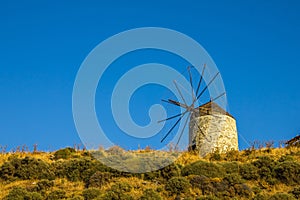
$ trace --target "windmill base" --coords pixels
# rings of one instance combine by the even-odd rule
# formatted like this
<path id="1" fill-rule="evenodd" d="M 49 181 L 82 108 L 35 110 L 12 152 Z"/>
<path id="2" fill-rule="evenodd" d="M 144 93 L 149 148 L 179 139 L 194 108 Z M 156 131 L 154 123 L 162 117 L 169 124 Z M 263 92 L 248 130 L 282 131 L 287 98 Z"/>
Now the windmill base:
<path id="1" fill-rule="evenodd" d="M 195 117 L 191 117 L 190 124 L 190 135 L 189 142 L 190 150 L 196 151 L 202 157 L 203 157 L 210 153 L 217 152 L 221 153 L 225 153 L 231 150 L 238 150 L 238 140 L 237 133 L 236 122 L 234 118 L 228 115 L 218 114 L 214 115 L 207 115 Z"/>

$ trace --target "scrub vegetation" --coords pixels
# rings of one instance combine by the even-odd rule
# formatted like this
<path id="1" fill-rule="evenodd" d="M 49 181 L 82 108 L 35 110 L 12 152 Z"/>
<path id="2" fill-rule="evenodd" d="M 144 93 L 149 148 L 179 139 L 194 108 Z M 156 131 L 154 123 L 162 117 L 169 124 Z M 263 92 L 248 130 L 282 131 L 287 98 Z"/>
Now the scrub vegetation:
<path id="1" fill-rule="evenodd" d="M 241 151 L 230 151 L 225 154 L 213 153 L 208 155 L 204 158 L 199 158 L 194 152 L 186 152 L 174 163 L 160 170 L 141 174 L 126 173 L 115 170 L 104 165 L 94 157 L 92 152 L 82 149 L 69 148 L 61 149 L 55 152 L 41 152 L 36 149 L 32 152 L 24 151 L 4 152 L 0 153 L 0 199 L 9 200 L 85 200 L 116 199 L 132 200 L 193 199 L 223 199 L 286 200 L 300 199 L 300 146 L 296 145 L 279 148 L 268 147 L 252 148 Z M 133 154 L 153 153 L 160 154 L 150 149 L 130 152 L 131 156 L 127 156 L 128 153 L 117 146 L 109 150 L 100 149 L 98 153 L 116 152 L 123 158 L 131 158 Z"/>

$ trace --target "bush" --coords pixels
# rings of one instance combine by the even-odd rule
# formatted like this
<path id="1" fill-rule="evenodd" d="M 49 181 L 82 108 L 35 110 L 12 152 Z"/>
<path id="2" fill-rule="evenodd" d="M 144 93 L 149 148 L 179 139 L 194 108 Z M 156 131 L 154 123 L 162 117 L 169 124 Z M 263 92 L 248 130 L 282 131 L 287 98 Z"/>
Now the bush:
<path id="1" fill-rule="evenodd" d="M 294 161 L 294 160 L 293 156 L 289 155 L 283 155 L 283 157 L 282 155 L 278 161 L 281 162 L 290 161 Z"/>
<path id="2" fill-rule="evenodd" d="M 235 185 L 234 186 L 235 190 L 235 194 L 242 197 L 246 197 L 248 200 L 252 195 L 253 194 L 251 188 L 249 187 L 245 184 L 237 184 Z"/>
<path id="3" fill-rule="evenodd" d="M 121 193 L 110 191 L 109 191 L 104 195 L 105 196 L 101 198 L 97 198 L 97 200 L 99 199 L 100 200 L 100 199 L 103 200 L 133 200 L 133 197 L 128 194 Z"/>
<path id="4" fill-rule="evenodd" d="M 26 195 L 24 199 L 27 200 L 43 200 L 44 199 L 42 195 L 40 193 L 34 192 L 33 192 L 26 194 Z"/>
<path id="5" fill-rule="evenodd" d="M 266 195 L 258 194 L 254 196 L 253 200 L 268 200 L 268 197 Z"/>
<path id="6" fill-rule="evenodd" d="M 226 162 L 222 163 L 223 168 L 225 169 L 226 173 L 239 173 L 239 164 L 236 162 Z"/>
<path id="7" fill-rule="evenodd" d="M 222 181 L 210 179 L 204 176 L 194 175 L 188 177 L 192 186 L 200 189 L 202 193 L 202 195 L 213 195 L 217 196 L 220 193 L 225 192 L 229 189 L 230 185 L 229 182 L 233 182 L 230 177 L 232 175 L 227 175 Z M 234 182 L 238 182 L 240 181 L 236 181 Z"/>
<path id="8" fill-rule="evenodd" d="M 258 168 L 258 173 L 260 176 L 260 178 L 267 180 L 267 181 L 272 179 L 274 177 L 274 173 L 273 170 L 276 163 L 274 160 L 269 157 L 268 157 L 262 156 L 264 157 L 259 157 L 258 160 L 254 161 L 253 164 L 255 166 Z"/>
<path id="9" fill-rule="evenodd" d="M 214 161 L 220 161 L 221 159 L 221 153 L 220 155 L 219 151 L 216 151 L 210 154 L 209 155 L 209 160 Z"/>
<path id="10" fill-rule="evenodd" d="M 171 179 L 172 177 L 179 176 L 181 172 L 180 173 L 180 169 L 178 165 L 173 163 L 173 164 L 167 166 L 159 170 L 160 174 L 161 177 L 167 180 Z"/>
<path id="11" fill-rule="evenodd" d="M 130 192 L 132 188 L 132 186 L 127 183 L 121 182 L 119 183 L 117 183 L 112 186 L 109 191 L 107 191 L 105 195 L 102 199 L 107 200 L 133 200 L 133 196 L 132 198 L 129 194 L 125 194 Z"/>
<path id="12" fill-rule="evenodd" d="M 74 196 L 67 199 L 68 200 L 83 200 L 85 199 L 81 196 L 77 195 Z"/>
<path id="13" fill-rule="evenodd" d="M 277 193 L 273 195 L 268 199 L 271 200 L 294 200 L 296 199 L 292 196 L 288 194 L 284 193 Z"/>
<path id="14" fill-rule="evenodd" d="M 243 182 L 239 174 L 235 173 L 231 174 L 229 174 L 224 177 L 223 182 L 224 182 L 229 185 L 231 186 L 235 186 L 234 185 L 243 183 Z"/>
<path id="15" fill-rule="evenodd" d="M 284 183 L 289 185 L 300 184 L 300 164 L 292 161 L 287 161 L 280 163 L 276 166 L 274 170 L 276 174 L 276 178 L 280 181 Z"/>
<path id="16" fill-rule="evenodd" d="M 47 198 L 47 200 L 57 200 L 66 198 L 66 192 L 62 190 L 57 190 L 50 192 Z"/>
<path id="17" fill-rule="evenodd" d="M 296 199 L 300 199 L 300 187 L 296 187 L 291 191 L 290 192 Z"/>
<path id="18" fill-rule="evenodd" d="M 12 188 L 7 196 L 2 199 L 5 200 L 41 200 L 43 199 L 42 195 L 36 192 L 29 192 L 25 189 L 20 187 L 16 187 Z"/>
<path id="19" fill-rule="evenodd" d="M 252 187 L 252 190 L 254 194 L 259 194 L 263 191 L 262 190 L 259 186 L 256 186 Z"/>
<path id="20" fill-rule="evenodd" d="M 72 157 L 73 153 L 75 153 L 76 152 L 74 148 L 66 147 L 68 148 L 61 149 L 55 152 L 54 155 L 54 160 L 63 159 L 67 159 Z"/>
<path id="21" fill-rule="evenodd" d="M 54 186 L 54 181 L 50 181 L 50 180 L 49 180 L 46 179 L 42 180 L 38 182 L 37 181 L 36 187 L 37 191 L 48 190 L 52 187 Z"/>
<path id="22" fill-rule="evenodd" d="M 257 180 L 259 178 L 258 169 L 258 168 L 251 164 L 247 164 L 249 163 L 242 165 L 240 167 L 240 175 L 241 175 L 243 179 L 250 180 Z"/>
<path id="23" fill-rule="evenodd" d="M 179 194 L 187 192 L 190 186 L 190 184 L 188 180 L 184 177 L 172 177 L 167 183 L 165 187 L 165 189 L 171 193 L 172 194 Z"/>
<path id="24" fill-rule="evenodd" d="M 23 180 L 36 179 L 54 179 L 54 175 L 53 170 L 49 164 L 39 159 L 32 158 L 28 157 L 22 158 L 24 159 L 15 158 L 3 164 L 0 169 L 0 177 L 5 180 L 9 180 L 11 181 L 19 179 Z"/>
<path id="25" fill-rule="evenodd" d="M 220 165 L 209 162 L 198 161 L 198 162 L 193 163 L 184 167 L 182 170 L 182 175 L 186 176 L 191 175 L 202 175 L 210 178 L 214 178 L 218 177 L 220 178 L 224 177 L 225 173 L 225 169 L 221 166 Z"/>
<path id="26" fill-rule="evenodd" d="M 59 177 L 64 177 L 68 179 L 70 181 L 80 181 L 88 179 L 95 172 L 91 172 L 92 169 L 94 169 L 94 164 L 91 160 L 87 159 L 73 159 L 71 160 L 58 163 L 55 165 L 56 169 L 56 172 Z"/>
<path id="27" fill-rule="evenodd" d="M 231 197 L 235 197 L 237 196 L 244 197 L 248 198 L 252 196 L 252 190 L 245 184 L 242 183 L 244 182 L 242 179 L 239 174 L 235 173 L 232 174 L 227 174 L 223 179 L 221 182 L 217 181 L 211 181 L 209 188 L 202 190 L 203 195 L 204 194 L 208 194 L 212 195 L 212 194 L 221 198 L 227 197 L 224 199 Z M 207 184 L 203 184 L 205 185 L 201 187 L 206 187 L 209 185 Z"/>
<path id="28" fill-rule="evenodd" d="M 239 153 L 240 155 L 239 151 L 235 150 L 231 150 L 227 152 L 226 153 L 225 158 L 223 158 L 227 161 L 238 161 L 239 159 Z"/>
<path id="29" fill-rule="evenodd" d="M 8 194 L 3 200 L 24 200 L 24 197 L 29 193 L 23 188 L 19 187 L 15 187 L 13 188 L 12 188 Z"/>
<path id="30" fill-rule="evenodd" d="M 100 196 L 101 193 L 99 189 L 93 188 L 87 188 L 89 189 L 85 189 L 82 194 L 82 196 L 83 196 L 85 200 L 90 200 L 94 199 L 99 196 Z"/>
<path id="31" fill-rule="evenodd" d="M 108 172 L 103 172 L 97 171 L 97 172 L 93 174 L 90 178 L 88 182 L 88 187 L 102 187 L 104 184 L 108 183 L 111 177 L 111 174 Z"/>
<path id="32" fill-rule="evenodd" d="M 207 177 L 198 175 L 190 175 L 188 178 L 191 185 L 196 188 L 200 188 L 203 187 L 201 186 L 206 184 L 210 181 Z"/>
<path id="33" fill-rule="evenodd" d="M 180 167 L 176 164 L 173 163 L 173 164 L 167 166 L 163 168 L 156 171 L 148 172 L 144 174 L 144 178 L 145 180 L 149 180 L 160 179 L 164 181 L 163 179 L 168 180 L 173 177 L 178 176 L 180 176 L 181 172 L 180 171 Z"/>
<path id="34" fill-rule="evenodd" d="M 83 181 L 88 184 L 88 182 L 91 176 L 97 171 L 104 171 L 108 168 L 104 166 L 100 162 L 93 160 L 89 158 L 75 158 L 77 159 L 73 159 L 61 162 L 57 162 L 54 164 L 55 172 L 57 176 L 62 178 L 66 178 L 70 181 Z"/>
<path id="35" fill-rule="evenodd" d="M 204 196 L 202 197 L 198 197 L 197 200 L 218 200 L 220 199 L 214 196 Z"/>
<path id="36" fill-rule="evenodd" d="M 162 200 L 162 198 L 158 192 L 156 192 L 152 189 L 146 189 L 143 193 L 143 194 L 140 198 L 140 200 Z"/>
<path id="37" fill-rule="evenodd" d="M 200 186 L 200 188 L 203 196 L 204 195 L 217 195 L 218 192 L 225 191 L 228 189 L 226 184 L 225 186 L 224 183 L 220 182 L 209 181 L 204 184 Z"/>
<path id="38" fill-rule="evenodd" d="M 144 181 L 145 180 L 151 180 L 158 179 L 160 176 L 160 171 L 157 170 L 157 171 L 148 172 L 143 174 Z"/>
<path id="39" fill-rule="evenodd" d="M 121 192 L 130 192 L 132 188 L 132 186 L 125 182 L 122 182 L 114 184 L 111 188 L 112 191 Z"/>

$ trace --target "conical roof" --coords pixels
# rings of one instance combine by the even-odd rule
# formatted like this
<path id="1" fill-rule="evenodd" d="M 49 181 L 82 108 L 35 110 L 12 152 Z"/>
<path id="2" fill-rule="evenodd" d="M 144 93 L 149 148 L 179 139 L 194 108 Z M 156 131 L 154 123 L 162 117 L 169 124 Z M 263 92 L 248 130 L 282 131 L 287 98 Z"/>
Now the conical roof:
<path id="1" fill-rule="evenodd" d="M 207 115 L 212 115 L 221 114 L 229 116 L 233 118 L 234 118 L 231 114 L 226 111 L 216 103 L 212 101 L 210 101 L 202 105 L 197 108 L 196 107 L 196 111 L 195 115 L 200 116 L 198 115 L 202 116 Z"/>

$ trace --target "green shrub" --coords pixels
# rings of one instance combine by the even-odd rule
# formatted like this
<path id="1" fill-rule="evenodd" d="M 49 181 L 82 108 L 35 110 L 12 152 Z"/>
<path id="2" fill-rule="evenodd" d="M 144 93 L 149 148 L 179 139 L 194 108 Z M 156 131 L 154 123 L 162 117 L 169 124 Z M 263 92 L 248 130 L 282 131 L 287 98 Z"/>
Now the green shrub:
<path id="1" fill-rule="evenodd" d="M 15 187 L 11 189 L 9 193 L 3 200 L 42 200 L 43 198 L 41 194 L 36 192 L 29 192 L 25 189 L 20 187 Z"/>
<path id="2" fill-rule="evenodd" d="M 211 183 L 210 188 L 205 189 L 207 190 L 202 190 L 203 195 L 204 194 L 212 194 L 221 198 L 225 198 L 239 197 L 237 196 L 249 198 L 252 196 L 252 190 L 245 184 L 242 183 L 244 182 L 241 178 L 239 174 L 235 173 L 232 174 L 227 174 L 223 179 L 221 182 L 215 181 L 211 181 Z M 209 185 L 207 184 L 203 186 L 201 187 L 206 187 Z"/>
<path id="3" fill-rule="evenodd" d="M 101 195 L 101 193 L 99 189 L 93 188 L 87 188 L 89 189 L 85 189 L 82 194 L 82 196 L 83 196 L 85 200 L 90 200 L 94 199 L 99 196 Z"/>
<path id="4" fill-rule="evenodd" d="M 261 156 L 260 158 L 259 156 L 257 160 L 253 162 L 253 166 L 254 165 L 259 168 L 265 167 L 270 168 L 274 167 L 276 163 L 273 159 L 267 156 Z"/>
<path id="5" fill-rule="evenodd" d="M 226 153 L 224 160 L 229 161 L 238 161 L 239 159 L 239 153 L 240 155 L 239 151 L 235 150 L 231 150 L 227 152 Z"/>
<path id="6" fill-rule="evenodd" d="M 243 179 L 250 180 L 257 180 L 259 178 L 258 169 L 257 167 L 251 164 L 247 163 L 248 164 L 244 164 L 240 166 L 240 172 L 239 172 Z"/>
<path id="7" fill-rule="evenodd" d="M 273 178 L 274 176 L 274 172 L 273 170 L 276 163 L 274 160 L 269 157 L 263 156 L 264 157 L 259 157 L 258 160 L 254 161 L 253 164 L 255 166 L 258 168 L 258 173 L 262 179 L 269 180 Z"/>
<path id="8" fill-rule="evenodd" d="M 112 184 L 111 190 L 113 191 L 126 193 L 124 192 L 130 192 L 132 188 L 133 187 L 129 184 L 125 182 L 121 182 L 117 183 L 113 185 Z"/>
<path id="9" fill-rule="evenodd" d="M 225 170 L 226 173 L 239 173 L 239 166 L 238 162 L 225 162 L 221 164 Z"/>
<path id="10" fill-rule="evenodd" d="M 228 189 L 226 184 L 225 186 L 223 182 L 219 182 L 209 181 L 208 182 L 204 183 L 206 184 L 200 185 L 200 190 L 201 188 L 202 195 L 212 195 L 216 196 L 218 193 L 219 192 L 224 191 Z"/>
<path id="11" fill-rule="evenodd" d="M 97 198 L 97 200 L 133 200 L 134 198 L 128 194 L 117 192 L 112 191 L 108 191 L 103 197 Z"/>
<path id="12" fill-rule="evenodd" d="M 300 187 L 296 187 L 291 191 L 290 192 L 296 199 L 300 199 Z"/>
<path id="13" fill-rule="evenodd" d="M 188 176 L 189 181 L 192 186 L 196 188 L 201 188 L 202 186 L 202 185 L 206 184 L 210 181 L 207 177 L 198 175 L 192 175 Z"/>
<path id="14" fill-rule="evenodd" d="M 66 192 L 62 190 L 56 190 L 51 192 L 50 192 L 48 196 L 47 195 L 47 200 L 57 200 L 66 198 Z"/>
<path id="15" fill-rule="evenodd" d="M 143 194 L 140 198 L 140 200 L 162 200 L 162 198 L 159 193 L 155 191 L 152 189 L 146 189 L 143 193 Z"/>
<path id="16" fill-rule="evenodd" d="M 224 177 L 223 182 L 224 182 L 229 185 L 231 186 L 235 186 L 234 185 L 243 183 L 243 182 L 240 175 L 236 173 L 232 173 L 234 174 L 229 174 Z"/>
<path id="17" fill-rule="evenodd" d="M 218 182 L 220 181 L 211 181 L 211 186 L 210 186 L 212 190 L 208 193 L 209 191 L 208 189 L 204 194 L 211 194 L 219 197 L 222 196 L 230 196 L 230 193 L 232 193 L 232 195 L 235 195 L 235 192 L 232 186 L 229 185 L 228 182 L 224 181 Z M 229 190 L 231 189 L 232 191 Z"/>
<path id="18" fill-rule="evenodd" d="M 179 165 L 173 163 L 173 164 L 167 166 L 163 168 L 156 171 L 148 172 L 144 174 L 143 175 L 144 179 L 146 180 L 150 180 L 159 179 L 164 181 L 167 180 L 168 180 L 173 177 L 178 176 L 181 174 L 180 167 Z M 166 179 L 164 180 L 162 179 Z"/>
<path id="19" fill-rule="evenodd" d="M 55 152 L 54 155 L 54 160 L 63 159 L 67 159 L 71 158 L 74 153 L 76 152 L 74 148 L 66 147 L 68 148 L 61 149 Z"/>
<path id="20" fill-rule="evenodd" d="M 191 175 L 202 175 L 210 178 L 214 178 L 219 177 L 219 178 L 224 177 L 225 173 L 225 169 L 221 166 L 210 162 L 199 161 L 194 163 L 193 163 L 184 167 L 182 170 L 182 175 L 186 176 Z"/>
<path id="21" fill-rule="evenodd" d="M 103 171 L 107 169 L 108 168 L 104 166 L 99 162 L 85 157 L 83 158 L 79 158 L 68 160 L 62 162 L 58 162 L 54 163 L 54 165 L 56 176 L 63 178 L 67 178 L 70 181 L 83 181 L 88 184 L 88 182 L 91 176 L 97 171 Z"/>
<path id="22" fill-rule="evenodd" d="M 261 179 L 269 180 L 273 179 L 274 175 L 273 170 L 273 168 L 261 167 L 263 168 L 259 168 L 258 172 L 259 174 Z"/>
<path id="23" fill-rule="evenodd" d="M 262 192 L 262 188 L 258 187 L 260 186 L 255 186 L 251 188 L 253 189 L 252 190 L 254 194 L 260 194 Z"/>
<path id="24" fill-rule="evenodd" d="M 172 194 L 179 194 L 187 192 L 190 186 L 190 184 L 188 180 L 184 177 L 172 177 L 167 183 L 165 187 L 165 189 L 171 193 Z"/>
<path id="25" fill-rule="evenodd" d="M 159 170 L 160 172 L 160 176 L 165 179 L 168 180 L 173 177 L 178 176 L 179 176 L 181 172 L 180 171 L 180 167 L 176 164 L 173 163 L 173 164 L 167 166 Z"/>
<path id="26" fill-rule="evenodd" d="M 38 182 L 37 181 L 36 187 L 37 191 L 48 190 L 54 186 L 54 182 L 55 181 L 44 179 L 42 180 Z"/>
<path id="27" fill-rule="evenodd" d="M 5 200 L 41 200 L 43 199 L 42 195 L 36 192 L 27 192 L 24 188 L 18 187 L 14 187 L 8 194 L 4 199 Z"/>
<path id="28" fill-rule="evenodd" d="M 56 173 L 58 177 L 62 177 L 66 178 L 70 181 L 81 181 L 85 179 L 87 179 L 95 172 L 91 172 L 92 169 L 94 169 L 93 163 L 91 160 L 87 159 L 72 159 L 67 161 L 55 163 Z"/>
<path id="29" fill-rule="evenodd" d="M 160 171 L 156 170 L 158 171 L 153 171 L 145 173 L 143 175 L 144 180 L 151 180 L 158 179 L 160 176 Z"/>
<path id="30" fill-rule="evenodd" d="M 218 200 L 220 199 L 214 196 L 201 196 L 203 197 L 198 197 L 197 200 Z"/>
<path id="31" fill-rule="evenodd" d="M 54 175 L 53 170 L 49 164 L 39 159 L 32 158 L 28 157 L 26 157 L 22 159 L 16 158 L 14 158 L 7 162 L 6 162 L 1 166 L 0 171 L 0 177 L 5 180 L 15 180 L 19 179 L 23 180 L 36 179 L 54 179 Z"/>
<path id="32" fill-rule="evenodd" d="M 282 155 L 278 161 L 280 162 L 291 161 L 295 161 L 293 157 L 294 156 L 288 155 L 283 155 L 283 157 Z"/>
<path id="33" fill-rule="evenodd" d="M 285 161 L 281 163 L 277 164 L 274 170 L 276 174 L 276 178 L 280 181 L 284 183 L 289 185 L 300 184 L 300 164 L 296 162 L 290 161 Z"/>
<path id="34" fill-rule="evenodd" d="M 6 180 L 13 181 L 17 179 L 19 178 L 15 176 L 14 177 L 16 169 L 15 168 L 14 162 L 5 162 L 0 168 L 0 175 L 1 179 Z"/>
<path id="35" fill-rule="evenodd" d="M 273 195 L 268 199 L 271 200 L 294 200 L 296 199 L 292 196 L 288 194 L 284 193 L 277 193 Z"/>
<path id="36" fill-rule="evenodd" d="M 83 197 L 79 195 L 75 195 L 75 196 L 69 198 L 66 200 L 84 200 L 84 197 Z"/>
<path id="37" fill-rule="evenodd" d="M 224 181 L 225 180 L 221 181 L 222 182 L 212 180 L 204 176 L 194 175 L 192 175 L 188 177 L 190 181 L 190 183 L 193 187 L 201 189 L 202 195 L 213 195 L 217 196 L 220 193 L 224 192 L 228 190 L 229 186 L 228 182 Z"/>
<path id="38" fill-rule="evenodd" d="M 90 178 L 88 182 L 88 187 L 102 187 L 104 184 L 108 183 L 111 177 L 111 174 L 108 172 L 103 172 L 97 171 L 97 172 L 93 174 Z"/>
<path id="39" fill-rule="evenodd" d="M 221 159 L 221 153 L 220 155 L 219 151 L 216 151 L 214 152 L 209 155 L 209 160 L 214 161 L 220 161 Z"/>
<path id="40" fill-rule="evenodd" d="M 107 200 L 133 200 L 133 196 L 132 198 L 129 194 L 125 194 L 130 192 L 132 188 L 132 186 L 127 183 L 121 182 L 113 185 L 106 193 L 102 199 Z"/>
<path id="41" fill-rule="evenodd" d="M 253 200 L 268 200 L 269 199 L 266 195 L 260 194 L 258 194 L 254 196 Z"/>
<path id="42" fill-rule="evenodd" d="M 24 198 L 26 200 L 43 200 L 44 198 L 43 197 L 40 193 L 34 192 L 30 192 L 32 193 L 27 193 Z"/>
<path id="43" fill-rule="evenodd" d="M 23 188 L 19 187 L 15 187 L 11 189 L 8 194 L 3 200 L 24 200 L 24 197 L 29 193 Z"/>
<path id="44" fill-rule="evenodd" d="M 246 197 L 248 200 L 253 194 L 253 193 L 250 187 L 249 187 L 245 184 L 237 184 L 233 186 L 235 190 L 235 195 L 237 195 L 241 197 Z"/>

